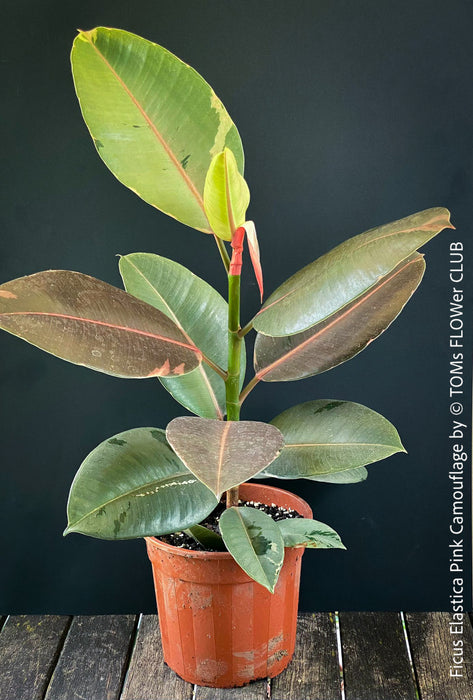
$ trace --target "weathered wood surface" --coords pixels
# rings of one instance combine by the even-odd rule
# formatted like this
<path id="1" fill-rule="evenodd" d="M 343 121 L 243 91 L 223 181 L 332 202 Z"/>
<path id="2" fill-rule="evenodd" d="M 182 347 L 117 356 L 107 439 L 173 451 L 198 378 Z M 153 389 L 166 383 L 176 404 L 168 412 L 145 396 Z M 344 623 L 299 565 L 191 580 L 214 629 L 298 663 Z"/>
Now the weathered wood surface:
<path id="1" fill-rule="evenodd" d="M 68 633 L 62 652 L 46 693 L 46 700 L 119 700 L 130 654 L 136 620 L 136 615 L 118 615 L 116 616 L 79 616 L 74 618 Z"/>
<path id="2" fill-rule="evenodd" d="M 412 654 L 422 700 L 471 700 L 473 696 L 473 631 L 468 614 L 464 614 L 462 622 L 453 618 L 450 613 L 406 613 L 406 622 Z"/>
<path id="3" fill-rule="evenodd" d="M 55 667 L 70 621 L 70 617 L 50 616 L 24 615 L 8 617 L 0 634 L 0 700 L 42 700 L 50 678 Z"/>
<path id="4" fill-rule="evenodd" d="M 271 681 L 271 700 L 339 700 L 341 693 L 341 678 L 338 660 L 336 628 L 335 615 L 331 613 L 304 613 L 299 615 L 295 652 L 293 660 L 285 672 Z"/>
<path id="5" fill-rule="evenodd" d="M 193 686 L 185 682 L 181 679 L 164 664 L 158 620 L 157 615 L 144 615 L 141 616 L 133 652 L 131 657 L 121 700 L 192 700 Z"/>
<path id="6" fill-rule="evenodd" d="M 243 687 L 227 689 L 217 689 L 205 687 L 196 687 L 195 700 L 266 700 L 270 697 L 268 681 L 257 681 Z"/>
<path id="7" fill-rule="evenodd" d="M 71 618 L 54 616 L 12 616 L 0 623 L 0 700 L 341 700 L 343 684 L 347 700 L 473 700 L 473 629 L 468 615 L 464 616 L 462 633 L 451 631 L 452 616 L 446 613 L 406 613 L 406 632 L 401 613 L 340 613 L 338 633 L 335 615 L 330 613 L 300 614 L 295 656 L 287 671 L 271 681 L 259 681 L 243 688 L 219 690 L 191 686 L 176 676 L 163 662 L 158 621 L 155 615 L 141 615 L 137 628 L 137 616 L 88 616 Z M 463 653 L 460 676 L 452 677 L 453 651 L 461 646 Z M 463 641 L 455 647 L 452 640 Z"/>
<path id="8" fill-rule="evenodd" d="M 374 700 L 374 698 L 389 698 L 389 700 L 417 700 L 415 678 L 410 664 L 400 613 L 368 613 L 340 613 L 340 633 L 341 637 L 346 700 Z"/>

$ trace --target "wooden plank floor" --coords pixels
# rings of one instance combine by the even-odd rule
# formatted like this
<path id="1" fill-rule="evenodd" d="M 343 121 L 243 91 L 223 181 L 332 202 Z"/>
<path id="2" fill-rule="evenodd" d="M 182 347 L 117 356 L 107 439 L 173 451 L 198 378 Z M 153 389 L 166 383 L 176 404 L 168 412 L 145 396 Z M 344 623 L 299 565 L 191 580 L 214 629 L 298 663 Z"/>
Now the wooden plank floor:
<path id="1" fill-rule="evenodd" d="M 0 700 L 473 700 L 473 629 L 469 616 L 465 615 L 461 624 L 446 613 L 304 613 L 299 616 L 298 635 L 295 656 L 287 671 L 271 681 L 264 680 L 239 689 L 219 690 L 193 686 L 181 680 L 163 662 L 157 617 L 153 615 L 83 616 L 11 616 L 0 618 Z"/>

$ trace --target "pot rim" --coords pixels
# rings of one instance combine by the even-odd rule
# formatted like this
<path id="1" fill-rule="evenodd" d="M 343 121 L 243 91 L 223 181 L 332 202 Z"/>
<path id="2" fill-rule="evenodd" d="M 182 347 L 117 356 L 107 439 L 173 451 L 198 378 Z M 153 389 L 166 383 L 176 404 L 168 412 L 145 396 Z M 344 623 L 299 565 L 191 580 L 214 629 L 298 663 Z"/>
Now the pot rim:
<path id="1" fill-rule="evenodd" d="M 144 538 L 147 544 L 153 548 L 160 549 L 173 555 L 188 558 L 219 560 L 234 560 L 229 551 L 221 552 L 212 552 L 193 550 L 175 546 L 164 542 L 156 536 L 148 536 Z M 310 514 L 304 515 L 304 517 L 312 517 L 312 511 L 308 503 L 301 497 L 287 490 L 265 484 L 262 484 L 245 482 L 239 486 L 245 490 L 249 488 L 264 489 L 268 489 L 284 496 L 289 496 L 300 504 L 300 508 Z"/>

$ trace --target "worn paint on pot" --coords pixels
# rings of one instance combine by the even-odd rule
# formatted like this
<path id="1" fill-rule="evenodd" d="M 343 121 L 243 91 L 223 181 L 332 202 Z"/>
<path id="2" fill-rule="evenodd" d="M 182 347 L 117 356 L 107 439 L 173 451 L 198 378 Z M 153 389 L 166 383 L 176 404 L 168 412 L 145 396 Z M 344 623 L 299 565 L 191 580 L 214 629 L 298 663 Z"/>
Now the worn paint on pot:
<path id="1" fill-rule="evenodd" d="M 284 562 L 274 594 L 248 577 L 228 552 L 205 552 L 180 549 L 149 536 L 146 540 L 148 555 L 152 564 L 165 662 L 180 676 L 188 682 L 211 687 L 227 687 L 240 686 L 257 679 L 276 676 L 288 665 L 294 653 L 297 618 L 301 560 L 304 548 L 286 548 Z M 245 500 L 253 500 L 294 509 L 306 518 L 312 518 L 312 511 L 305 501 L 290 492 L 260 484 L 245 484 L 240 487 L 240 497 Z"/>

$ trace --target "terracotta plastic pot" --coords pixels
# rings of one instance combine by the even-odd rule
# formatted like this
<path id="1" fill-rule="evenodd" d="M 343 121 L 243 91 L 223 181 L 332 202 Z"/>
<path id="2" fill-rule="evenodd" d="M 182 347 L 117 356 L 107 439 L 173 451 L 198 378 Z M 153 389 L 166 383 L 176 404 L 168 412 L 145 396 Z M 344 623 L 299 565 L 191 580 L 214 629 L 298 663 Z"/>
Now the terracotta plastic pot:
<path id="1" fill-rule="evenodd" d="M 149 536 L 146 540 L 148 554 L 152 565 L 165 661 L 183 680 L 200 685 L 218 687 L 240 686 L 257 679 L 276 676 L 288 665 L 294 652 L 299 592 L 300 571 L 303 548 L 286 548 L 284 562 L 274 594 L 248 577 L 228 552 L 203 552 L 176 548 Z M 291 493 L 280 489 L 258 484 L 245 484 L 240 487 L 240 498 L 296 509 L 305 518 L 312 518 L 312 512 L 306 501 Z"/>

